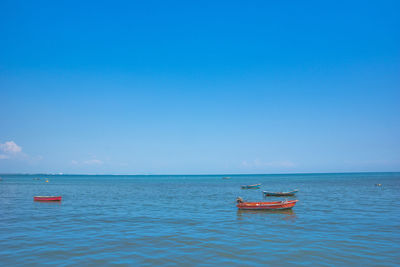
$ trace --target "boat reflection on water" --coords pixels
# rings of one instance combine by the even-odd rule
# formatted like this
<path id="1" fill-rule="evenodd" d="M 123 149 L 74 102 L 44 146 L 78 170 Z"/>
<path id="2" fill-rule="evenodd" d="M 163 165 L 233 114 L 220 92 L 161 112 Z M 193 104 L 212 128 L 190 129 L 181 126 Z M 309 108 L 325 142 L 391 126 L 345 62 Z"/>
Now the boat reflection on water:
<path id="1" fill-rule="evenodd" d="M 63 209 L 63 205 L 61 202 L 49 201 L 43 201 L 37 202 L 36 200 L 33 204 L 35 209 L 39 209 L 45 211 L 58 211 Z"/>
<path id="2" fill-rule="evenodd" d="M 47 203 L 42 205 L 54 204 L 52 205 L 57 205 L 57 206 L 62 204 L 62 201 L 33 201 L 33 203 L 35 203 L 39 205 L 42 203 Z"/>
<path id="3" fill-rule="evenodd" d="M 281 215 L 282 219 L 285 220 L 295 220 L 296 218 L 296 214 L 293 209 L 275 210 L 239 210 L 241 209 L 237 210 L 237 219 L 240 220 L 256 216 L 258 217 L 263 216 L 277 216 Z"/>

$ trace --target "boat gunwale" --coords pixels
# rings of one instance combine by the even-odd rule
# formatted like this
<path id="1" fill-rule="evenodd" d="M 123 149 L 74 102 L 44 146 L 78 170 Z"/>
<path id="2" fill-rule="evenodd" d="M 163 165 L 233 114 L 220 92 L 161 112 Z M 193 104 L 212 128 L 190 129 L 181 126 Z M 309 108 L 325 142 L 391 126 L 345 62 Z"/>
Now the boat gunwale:
<path id="1" fill-rule="evenodd" d="M 62 196 L 34 196 L 34 201 L 60 201 L 62 200 Z"/>

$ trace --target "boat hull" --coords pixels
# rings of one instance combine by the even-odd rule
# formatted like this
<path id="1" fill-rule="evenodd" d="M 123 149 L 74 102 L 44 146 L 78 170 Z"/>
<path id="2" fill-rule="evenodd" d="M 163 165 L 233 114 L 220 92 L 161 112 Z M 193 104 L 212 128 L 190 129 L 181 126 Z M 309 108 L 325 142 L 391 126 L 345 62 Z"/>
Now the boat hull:
<path id="1" fill-rule="evenodd" d="M 34 201 L 42 201 L 46 202 L 51 201 L 61 201 L 62 199 L 62 197 L 60 196 L 35 196 L 34 199 Z"/>
<path id="2" fill-rule="evenodd" d="M 242 210 L 281 210 L 290 209 L 294 207 L 298 201 L 299 200 L 289 200 L 291 201 L 287 201 L 267 202 L 247 202 L 239 203 L 238 202 L 237 207 Z"/>
<path id="3" fill-rule="evenodd" d="M 273 192 L 263 191 L 264 195 L 267 196 L 293 196 L 299 191 L 297 190 L 293 190 L 295 191 L 285 192 Z"/>
<path id="4" fill-rule="evenodd" d="M 255 185 L 242 185 L 241 188 L 244 189 L 259 189 L 261 185 L 262 184 L 257 184 Z"/>

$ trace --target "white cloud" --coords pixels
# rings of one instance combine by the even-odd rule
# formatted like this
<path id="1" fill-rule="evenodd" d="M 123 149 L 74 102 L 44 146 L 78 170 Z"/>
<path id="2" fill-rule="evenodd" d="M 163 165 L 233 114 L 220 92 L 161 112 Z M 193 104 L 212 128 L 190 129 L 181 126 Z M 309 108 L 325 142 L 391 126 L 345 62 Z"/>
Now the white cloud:
<path id="1" fill-rule="evenodd" d="M 4 143 L 0 143 L 0 160 L 5 159 L 23 161 L 30 164 L 35 164 L 43 159 L 43 157 L 39 155 L 35 156 L 32 156 L 22 152 L 22 148 L 13 141 L 7 141 Z"/>
<path id="2" fill-rule="evenodd" d="M 22 151 L 22 148 L 19 146 L 13 141 L 8 141 L 3 144 L 0 144 L 0 150 L 6 153 L 18 153 Z"/>
<path id="3" fill-rule="evenodd" d="M 19 146 L 13 141 L 7 141 L 4 143 L 0 143 L 0 152 L 1 150 L 2 154 L 0 154 L 0 159 L 8 159 L 12 157 L 15 157 L 19 155 L 23 155 L 22 150 L 23 149 Z"/>

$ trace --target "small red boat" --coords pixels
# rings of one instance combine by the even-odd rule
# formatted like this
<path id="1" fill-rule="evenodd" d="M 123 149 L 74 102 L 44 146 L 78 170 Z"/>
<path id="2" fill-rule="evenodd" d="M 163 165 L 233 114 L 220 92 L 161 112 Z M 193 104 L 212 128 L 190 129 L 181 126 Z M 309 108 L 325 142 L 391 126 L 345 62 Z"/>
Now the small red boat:
<path id="1" fill-rule="evenodd" d="M 62 197 L 60 196 L 35 196 L 34 199 L 34 201 L 61 201 Z"/>
<path id="2" fill-rule="evenodd" d="M 242 202 L 244 201 L 238 198 L 237 202 L 237 206 L 239 209 L 248 210 L 280 210 L 289 209 L 293 208 L 298 201 L 299 200 L 287 200 L 283 201 L 267 202 Z"/>

